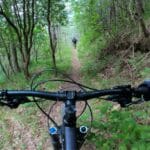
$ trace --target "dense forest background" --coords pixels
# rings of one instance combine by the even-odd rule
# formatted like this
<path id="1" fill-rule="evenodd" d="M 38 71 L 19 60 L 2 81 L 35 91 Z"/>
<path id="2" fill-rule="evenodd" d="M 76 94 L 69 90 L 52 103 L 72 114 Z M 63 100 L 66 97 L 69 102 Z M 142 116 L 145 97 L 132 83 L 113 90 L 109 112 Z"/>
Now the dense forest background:
<path id="1" fill-rule="evenodd" d="M 45 77 L 55 77 L 58 69 L 69 75 L 71 69 L 72 45 L 71 40 L 74 35 L 78 40 L 77 49 L 81 64 L 80 75 L 81 73 L 81 82 L 96 88 L 106 88 L 120 84 L 131 84 L 135 86 L 150 76 L 150 1 L 148 0 L 57 0 L 0 0 L 0 88 L 7 89 L 25 89 L 29 88 L 29 84 L 33 76 L 40 71 L 46 68 L 53 68 L 55 71 Z M 112 110 L 112 105 L 102 101 L 98 100 L 91 104 L 94 114 L 94 118 L 92 132 L 87 138 L 85 145 L 88 149 L 134 149 L 138 149 L 145 150 L 149 148 L 150 144 L 150 130 L 149 126 L 150 122 L 150 113 L 149 108 L 150 104 L 146 103 L 121 110 L 118 107 Z M 43 149 L 47 150 L 49 145 L 48 136 L 45 132 L 43 120 L 38 118 L 43 118 L 37 108 L 32 105 L 24 105 L 13 111 L 8 108 L 1 108 L 0 113 L 0 149 Z M 90 124 L 88 120 L 88 110 L 78 122 L 85 124 Z M 58 89 L 60 85 L 58 84 L 46 87 L 49 89 Z M 47 103 L 43 103 L 43 107 L 47 110 Z"/>
<path id="2" fill-rule="evenodd" d="M 76 13 L 75 17 L 76 23 L 79 29 L 80 33 L 80 47 L 82 58 L 85 55 L 91 59 L 85 64 L 86 70 L 91 69 L 93 73 L 102 72 L 110 76 L 105 75 L 110 79 L 111 75 L 114 78 L 115 73 L 118 77 L 119 74 L 125 78 L 128 76 L 131 82 L 137 81 L 137 77 L 141 78 L 144 73 L 145 76 L 145 72 L 149 72 L 149 66 L 145 67 L 149 62 L 148 58 L 150 46 L 149 43 L 149 19 L 150 11 L 149 9 L 150 5 L 149 1 L 141 0 L 119 1 L 121 0 L 91 1 L 84 1 L 80 0 L 73 3 L 73 7 Z M 126 69 L 127 73 L 123 72 L 121 75 L 121 71 L 125 71 Z M 146 70 L 140 70 L 144 68 Z M 118 73 L 116 72 L 118 69 Z"/>

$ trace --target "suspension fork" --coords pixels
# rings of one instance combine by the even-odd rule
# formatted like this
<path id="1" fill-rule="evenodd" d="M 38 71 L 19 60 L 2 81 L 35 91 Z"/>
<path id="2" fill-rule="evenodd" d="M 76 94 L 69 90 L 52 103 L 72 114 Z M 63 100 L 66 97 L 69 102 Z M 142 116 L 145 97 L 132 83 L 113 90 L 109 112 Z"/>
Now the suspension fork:
<path id="1" fill-rule="evenodd" d="M 73 91 L 68 91 L 70 92 L 66 92 L 67 100 L 65 102 L 65 107 L 63 119 L 64 135 L 64 140 L 63 145 L 65 150 L 77 150 L 77 146 L 76 129 L 76 114 L 75 97 L 75 92 Z"/>
<path id="2" fill-rule="evenodd" d="M 62 126 L 61 126 L 57 129 L 57 133 L 56 136 L 51 134 L 52 135 L 54 140 L 53 145 L 54 143 L 54 149 L 57 150 L 79 150 L 82 145 L 84 141 L 84 137 L 86 134 L 88 129 L 84 126 L 79 127 L 81 128 L 76 128 L 76 114 L 75 97 L 75 92 L 73 91 L 68 91 L 70 92 L 66 92 L 67 100 L 63 103 L 65 104 L 64 106 L 62 118 Z M 53 129 L 52 127 L 53 131 L 55 131 L 54 127 Z"/>

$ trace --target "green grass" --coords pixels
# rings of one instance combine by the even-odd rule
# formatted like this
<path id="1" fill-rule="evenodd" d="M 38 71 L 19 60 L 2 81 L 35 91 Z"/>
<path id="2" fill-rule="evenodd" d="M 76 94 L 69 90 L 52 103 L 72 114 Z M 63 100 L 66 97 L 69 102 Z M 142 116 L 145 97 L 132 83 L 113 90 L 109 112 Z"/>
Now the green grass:
<path id="1" fill-rule="evenodd" d="M 98 101 L 93 101 L 91 104 L 94 116 L 94 120 L 92 124 L 92 128 L 91 132 L 86 139 L 90 140 L 86 142 L 95 143 L 96 149 L 137 149 L 146 150 L 149 148 L 150 144 L 150 133 L 149 135 L 150 130 L 148 122 L 144 122 L 144 121 L 149 119 L 149 117 L 150 111 L 149 113 L 147 112 L 148 108 L 149 107 L 145 104 L 140 105 L 136 106 L 136 109 L 131 107 L 132 108 L 128 108 L 119 110 L 114 110 L 112 109 L 112 105 L 111 103 L 97 100 Z M 87 110 L 79 120 L 78 122 L 79 124 L 90 125 L 89 118 L 89 114 Z M 140 110 L 144 105 L 147 106 L 147 109 Z M 143 124 L 140 124 L 139 120 L 142 120 L 143 118 Z"/>
<path id="2" fill-rule="evenodd" d="M 71 57 L 72 47 L 70 45 L 66 45 L 66 44 L 67 43 L 63 42 L 61 43 L 61 47 L 63 47 L 63 49 L 58 49 L 57 62 L 58 66 L 57 64 L 58 69 L 61 69 L 59 70 L 66 72 L 64 73 L 69 73 L 71 68 Z"/>

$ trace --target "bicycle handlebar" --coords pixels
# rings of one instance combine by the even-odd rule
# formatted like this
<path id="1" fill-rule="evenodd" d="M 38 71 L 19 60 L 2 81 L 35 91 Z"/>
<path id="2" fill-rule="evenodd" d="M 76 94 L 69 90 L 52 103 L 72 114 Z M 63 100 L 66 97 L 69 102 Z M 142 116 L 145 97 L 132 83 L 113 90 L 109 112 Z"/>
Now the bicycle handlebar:
<path id="1" fill-rule="evenodd" d="M 37 91 L 25 90 L 18 90 L 20 91 L 16 90 L 17 91 L 13 90 L 3 90 L 1 91 L 0 92 L 0 96 L 3 97 L 36 97 L 46 99 L 56 100 L 61 99 L 65 99 L 65 97 L 64 93 L 52 92 Z"/>
<path id="2" fill-rule="evenodd" d="M 68 99 L 73 99 L 73 98 L 77 101 L 87 100 L 90 99 L 94 98 L 108 95 L 121 94 L 125 93 L 127 92 L 121 89 L 108 89 L 106 90 L 101 90 L 85 92 L 68 91 L 58 92 L 52 92 L 36 91 L 27 90 L 21 91 L 9 90 L 3 91 L 5 90 L 0 91 L 0 97 L 16 97 L 14 98 L 21 97 L 36 97 L 46 99 L 50 99 L 56 101 L 56 100 L 60 101 L 64 101 Z"/>
<path id="3" fill-rule="evenodd" d="M 27 90 L 23 91 L 4 90 L 0 91 L 0 100 L 0 104 L 2 104 L 10 106 L 14 103 L 17 105 L 15 105 L 16 107 L 21 103 L 25 103 L 30 101 L 26 98 L 29 97 L 36 97 L 50 100 L 57 101 L 65 101 L 69 99 L 69 100 L 80 101 L 84 101 L 89 99 L 96 98 L 109 95 L 116 96 L 117 96 L 117 100 L 112 98 L 113 99 L 109 99 L 109 100 L 117 102 L 123 107 L 127 104 L 131 103 L 132 101 L 132 97 L 135 97 L 140 98 L 142 95 L 145 101 L 146 101 L 150 100 L 150 81 L 146 81 L 136 88 L 131 88 L 131 86 L 130 85 L 120 86 L 114 87 L 113 89 L 99 90 L 84 92 L 69 91 L 55 92 L 34 91 Z M 20 99 L 25 98 L 22 100 Z M 3 101 L 1 101 L 2 98 Z"/>

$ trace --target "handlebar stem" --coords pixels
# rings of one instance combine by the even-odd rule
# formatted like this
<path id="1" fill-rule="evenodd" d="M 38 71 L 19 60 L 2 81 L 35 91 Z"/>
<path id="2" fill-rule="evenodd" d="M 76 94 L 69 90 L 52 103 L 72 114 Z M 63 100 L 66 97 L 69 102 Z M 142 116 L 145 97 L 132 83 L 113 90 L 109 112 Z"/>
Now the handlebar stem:
<path id="1" fill-rule="evenodd" d="M 76 92 L 72 91 L 70 91 L 66 92 L 67 101 L 66 99 L 65 103 L 65 113 L 63 118 L 63 122 L 65 126 L 72 127 L 76 126 L 76 110 L 75 106 L 76 98 L 75 100 L 76 96 Z"/>

